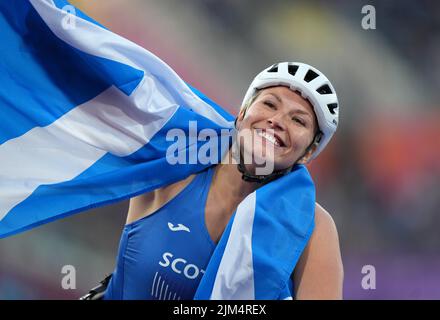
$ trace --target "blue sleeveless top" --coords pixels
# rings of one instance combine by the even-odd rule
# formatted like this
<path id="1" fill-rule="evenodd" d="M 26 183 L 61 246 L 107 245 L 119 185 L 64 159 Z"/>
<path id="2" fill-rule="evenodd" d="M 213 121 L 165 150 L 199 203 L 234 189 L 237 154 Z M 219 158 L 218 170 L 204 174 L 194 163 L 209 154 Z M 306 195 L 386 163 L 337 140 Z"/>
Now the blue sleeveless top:
<path id="1" fill-rule="evenodd" d="M 205 224 L 205 205 L 215 166 L 212 166 L 197 174 L 189 184 L 171 200 L 153 213 L 132 223 L 125 225 L 120 242 L 116 266 L 103 299 L 130 299 L 167 300 L 189 300 L 193 298 L 216 245 L 210 237 Z"/>

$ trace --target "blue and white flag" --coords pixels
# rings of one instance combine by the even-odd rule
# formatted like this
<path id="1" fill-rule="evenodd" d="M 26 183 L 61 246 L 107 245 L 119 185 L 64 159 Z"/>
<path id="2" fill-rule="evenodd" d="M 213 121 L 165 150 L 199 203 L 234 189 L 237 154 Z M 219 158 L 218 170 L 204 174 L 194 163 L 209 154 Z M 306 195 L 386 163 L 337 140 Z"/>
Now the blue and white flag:
<path id="1" fill-rule="evenodd" d="M 69 3 L 63 0 L 15 0 L 0 3 L 0 237 L 5 237 L 78 212 L 130 198 L 183 179 L 212 165 L 214 161 L 191 161 L 191 155 L 196 154 L 208 139 L 196 139 L 208 131 L 229 138 L 233 127 L 233 117 L 195 89 L 190 87 L 166 64 L 148 51 L 106 29 L 75 8 L 75 17 L 63 10 Z M 314 228 L 315 193 L 313 182 L 304 166 L 299 165 L 289 174 L 260 188 L 249 196 L 238 206 L 214 252 L 196 295 L 196 299 L 276 299 L 289 297 L 289 278 Z M 183 163 L 170 163 L 167 154 L 175 142 L 166 135 L 177 130 L 189 139 L 181 150 L 190 160 Z M 211 150 L 218 162 L 224 153 Z"/>

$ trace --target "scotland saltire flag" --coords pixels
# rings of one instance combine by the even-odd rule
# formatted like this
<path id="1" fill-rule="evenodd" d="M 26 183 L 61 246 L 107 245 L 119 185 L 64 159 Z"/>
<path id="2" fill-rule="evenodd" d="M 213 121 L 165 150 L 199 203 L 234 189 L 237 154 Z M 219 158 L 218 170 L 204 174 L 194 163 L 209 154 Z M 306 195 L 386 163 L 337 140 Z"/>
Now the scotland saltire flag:
<path id="1" fill-rule="evenodd" d="M 205 130 L 218 135 L 230 135 L 233 127 L 233 117 L 195 89 L 190 87 L 166 64 L 148 51 L 106 29 L 76 9 L 73 17 L 66 13 L 67 2 L 55 0 L 15 0 L 0 2 L 0 237 L 5 237 L 78 212 L 130 198 L 134 196 L 183 179 L 213 164 L 201 161 L 172 164 L 167 159 L 167 152 L 175 142 L 166 135 L 176 129 L 189 138 L 183 149 L 190 158 L 206 142 L 193 139 Z M 197 299 L 278 299 L 289 297 L 289 277 L 313 230 L 315 198 L 313 182 L 304 166 L 297 166 L 290 174 L 264 186 L 248 196 L 239 206 L 230 221 L 213 255 L 196 294 Z M 215 156 L 219 162 L 223 154 L 220 147 Z"/>

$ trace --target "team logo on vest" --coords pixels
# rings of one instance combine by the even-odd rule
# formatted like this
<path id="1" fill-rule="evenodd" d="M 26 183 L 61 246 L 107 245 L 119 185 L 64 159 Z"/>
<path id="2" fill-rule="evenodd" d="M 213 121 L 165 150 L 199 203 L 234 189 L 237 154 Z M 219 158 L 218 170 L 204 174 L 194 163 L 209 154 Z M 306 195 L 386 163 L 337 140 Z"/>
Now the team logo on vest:
<path id="1" fill-rule="evenodd" d="M 193 264 L 188 263 L 185 259 L 181 258 L 174 258 L 172 253 L 166 252 L 162 255 L 163 260 L 159 262 L 159 265 L 165 268 L 170 267 L 174 272 L 178 274 L 183 274 L 187 278 L 191 280 L 196 279 L 200 274 L 204 274 L 205 270 L 201 269 L 197 266 Z"/>
<path id="2" fill-rule="evenodd" d="M 190 232 L 190 229 L 186 226 L 182 224 L 180 224 L 180 223 L 176 226 L 170 222 L 168 222 L 168 226 L 170 230 L 174 232 L 179 231 L 183 231 Z"/>

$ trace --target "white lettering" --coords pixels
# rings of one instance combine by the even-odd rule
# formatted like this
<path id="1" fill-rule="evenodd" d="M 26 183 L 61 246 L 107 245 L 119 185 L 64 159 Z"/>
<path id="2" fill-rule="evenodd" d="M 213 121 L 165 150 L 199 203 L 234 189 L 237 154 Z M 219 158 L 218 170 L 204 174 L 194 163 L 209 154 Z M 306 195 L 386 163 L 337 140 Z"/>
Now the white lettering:
<path id="1" fill-rule="evenodd" d="M 200 274 L 204 274 L 205 270 L 201 269 L 197 266 L 193 264 L 189 264 L 188 261 L 182 258 L 177 258 L 173 259 L 173 254 L 169 252 L 165 252 L 162 256 L 163 260 L 159 262 L 159 265 L 165 268 L 171 266 L 172 271 L 178 274 L 183 274 L 187 278 L 191 280 L 196 279 Z"/>
<path id="2" fill-rule="evenodd" d="M 362 279 L 361 285 L 364 290 L 375 290 L 376 288 L 376 270 L 374 266 L 370 265 L 364 265 L 361 271 L 362 274 L 366 274 Z"/>
<path id="3" fill-rule="evenodd" d="M 62 279 L 61 285 L 64 290 L 75 289 L 76 289 L 76 271 L 74 266 L 70 265 L 65 265 L 64 267 L 63 265 L 61 272 L 62 274 L 66 274 Z"/>
<path id="4" fill-rule="evenodd" d="M 181 270 L 177 269 L 176 265 L 178 264 L 176 263 L 182 262 L 180 263 L 186 264 L 187 262 L 186 260 L 181 258 L 178 258 L 173 261 L 171 266 L 173 271 L 179 274 L 182 272 Z"/>
<path id="5" fill-rule="evenodd" d="M 64 11 L 66 15 L 62 20 L 62 25 L 63 29 L 68 30 L 72 30 L 76 28 L 76 11 L 74 6 L 70 5 L 67 5 L 62 8 L 62 11 Z"/>
<path id="6" fill-rule="evenodd" d="M 160 265 L 163 267 L 168 267 L 170 264 L 170 260 L 169 262 L 168 257 L 171 258 L 174 256 L 171 253 L 167 252 L 163 254 L 163 258 L 165 262 L 159 262 L 159 266 Z"/>
<path id="7" fill-rule="evenodd" d="M 199 275 L 199 271 L 198 267 L 193 264 L 188 264 L 185 268 L 184 270 L 184 274 L 187 278 L 191 279 L 195 279 Z M 192 269 L 194 270 L 192 275 L 190 275 L 190 269 Z"/>
<path id="8" fill-rule="evenodd" d="M 376 11 L 374 6 L 372 5 L 366 5 L 362 7 L 362 14 L 366 14 L 365 15 L 362 19 L 361 24 L 363 29 L 366 30 L 372 29 L 376 29 Z"/>

